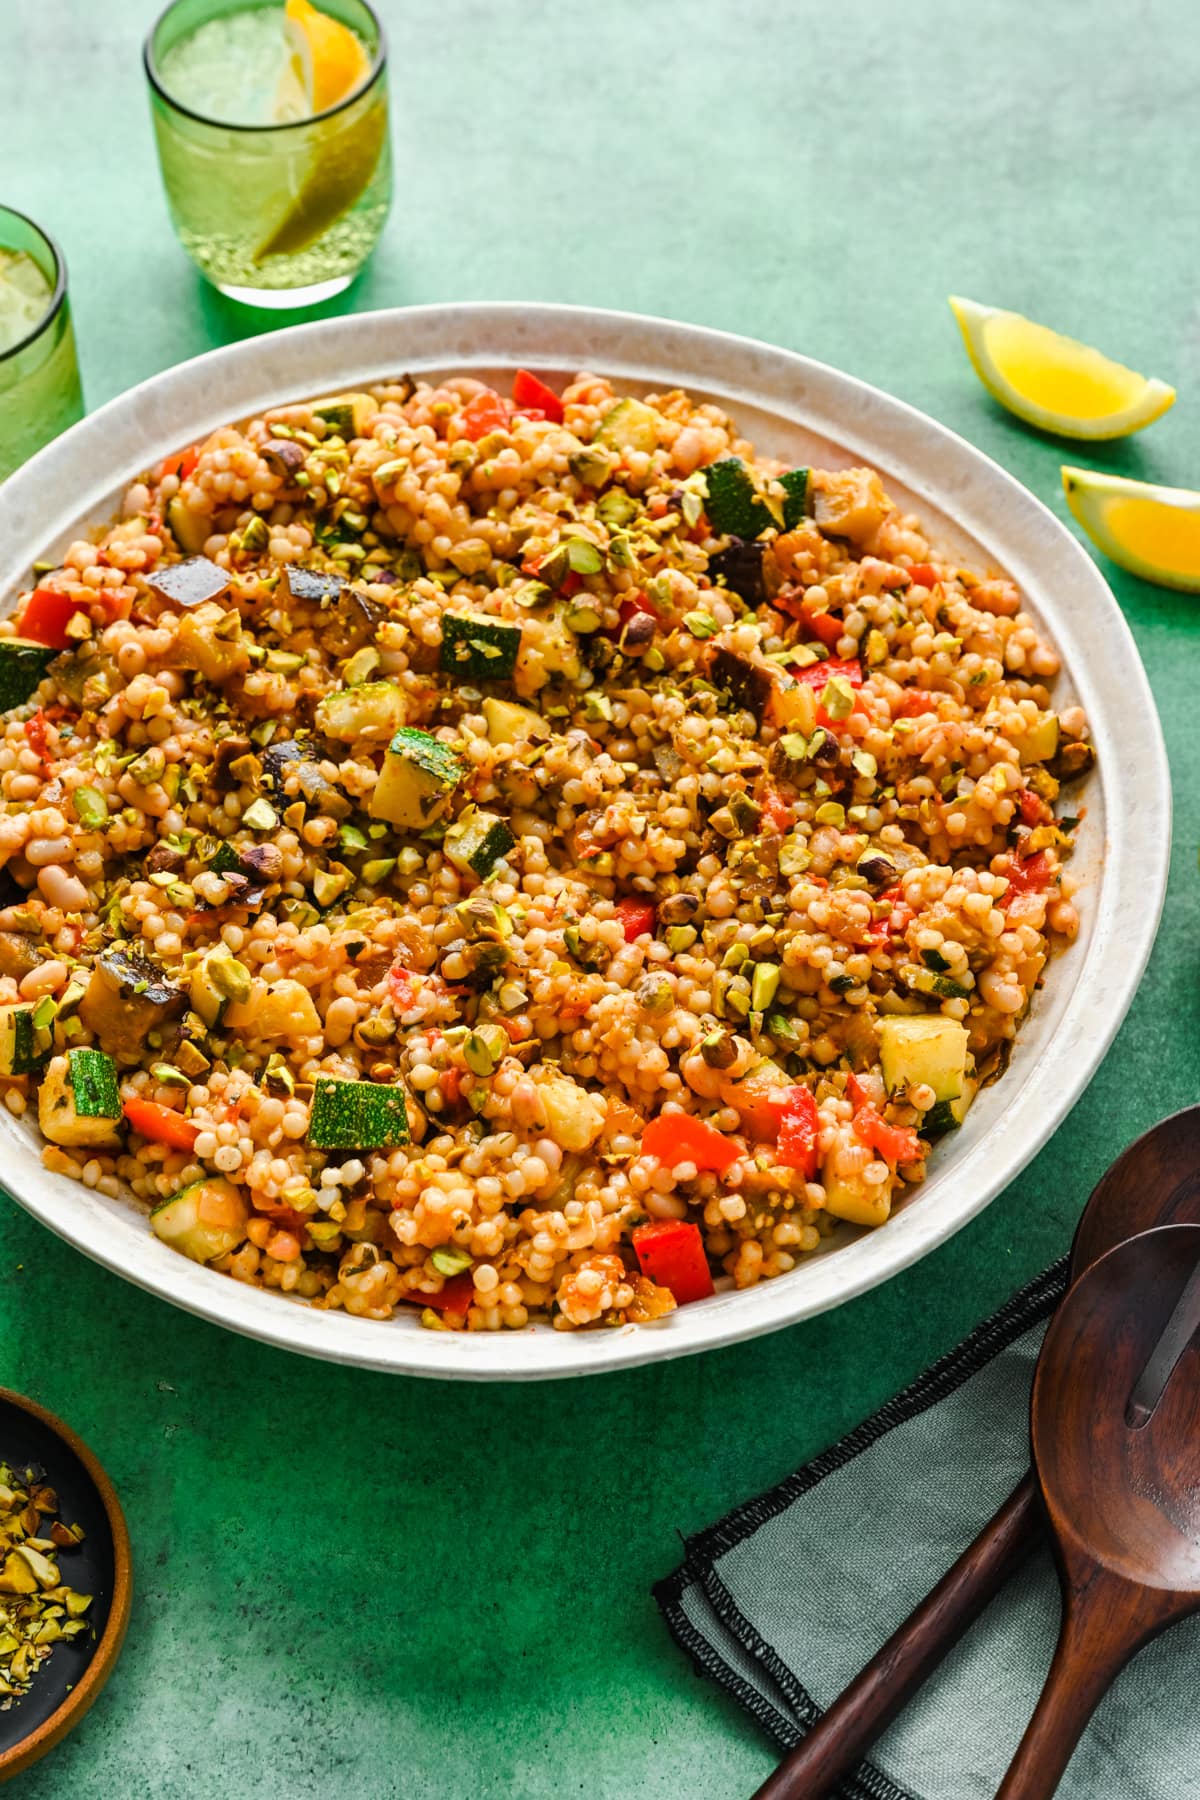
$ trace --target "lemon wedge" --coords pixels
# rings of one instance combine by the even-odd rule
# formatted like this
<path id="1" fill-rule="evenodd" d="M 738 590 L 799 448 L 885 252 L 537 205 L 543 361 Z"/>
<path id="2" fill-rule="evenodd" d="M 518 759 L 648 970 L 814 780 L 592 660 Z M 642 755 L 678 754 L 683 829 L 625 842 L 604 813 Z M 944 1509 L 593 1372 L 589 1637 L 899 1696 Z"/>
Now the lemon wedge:
<path id="1" fill-rule="evenodd" d="M 1026 422 L 1057 435 L 1082 439 L 1107 439 L 1125 436 L 1155 421 L 1175 402 L 1175 389 L 1162 382 L 1136 373 L 1089 346 L 1059 334 L 1014 312 L 993 308 L 955 295 L 948 298 L 978 377 L 995 399 Z"/>
<path id="2" fill-rule="evenodd" d="M 372 179 L 387 142 L 387 104 L 383 93 L 309 127 L 310 151 L 283 212 L 256 250 L 256 262 L 275 255 L 292 255 L 307 248 L 356 203 Z M 297 94 L 301 97 L 300 117 L 313 117 L 349 98 L 370 75 L 370 61 L 360 40 L 345 26 L 311 6 L 310 0 L 286 0 L 285 23 L 293 53 L 280 81 L 276 104 L 276 117 L 291 121 L 297 114 Z"/>
<path id="3" fill-rule="evenodd" d="M 348 27 L 315 8 L 308 0 L 285 0 L 285 30 L 291 46 L 297 73 L 312 114 L 319 114 L 343 100 L 366 78 L 370 66 L 363 44 Z"/>
<path id="4" fill-rule="evenodd" d="M 1150 582 L 1187 592 L 1200 592 L 1200 492 L 1155 485 L 1105 473 L 1063 465 L 1062 476 L 1065 494 L 1070 510 L 1093 542 L 1115 563 Z"/>

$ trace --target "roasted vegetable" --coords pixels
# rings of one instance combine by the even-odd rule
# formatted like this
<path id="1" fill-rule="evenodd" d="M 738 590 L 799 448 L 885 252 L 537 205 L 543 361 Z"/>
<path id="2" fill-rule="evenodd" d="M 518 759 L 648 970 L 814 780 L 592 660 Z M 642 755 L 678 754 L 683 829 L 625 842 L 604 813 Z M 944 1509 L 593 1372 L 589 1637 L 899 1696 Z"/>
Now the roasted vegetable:
<path id="1" fill-rule="evenodd" d="M 508 824 L 494 813 L 470 805 L 447 831 L 443 844 L 444 854 L 454 866 L 464 873 L 473 873 L 484 880 L 491 874 L 497 862 L 514 847 L 515 838 Z"/>
<path id="2" fill-rule="evenodd" d="M 458 614 L 449 612 L 442 616 L 441 671 L 472 680 L 508 680 L 513 676 L 521 643 L 521 628 L 518 624 L 478 613 Z"/>
<path id="3" fill-rule="evenodd" d="M 19 1076 L 36 1072 L 46 1062 L 51 1042 L 51 1034 L 48 1028 L 41 1028 L 34 1022 L 35 1006 L 31 1003 L 17 1003 L 0 1006 L 0 1075 Z"/>
<path id="4" fill-rule="evenodd" d="M 708 572 L 714 583 L 723 585 L 753 606 L 761 605 L 766 599 L 764 572 L 765 545 L 757 542 L 747 542 L 734 537 L 726 548 L 709 557 Z"/>
<path id="5" fill-rule="evenodd" d="M 411 1139 L 403 1088 L 358 1081 L 346 1081 L 319 1075 L 316 1081 L 307 1140 L 312 1147 L 326 1149 L 373 1149 L 405 1144 Z"/>
<path id="6" fill-rule="evenodd" d="M 196 554 L 174 564 L 166 564 L 152 572 L 147 578 L 152 591 L 172 605 L 186 609 L 217 601 L 228 591 L 231 579 L 230 573 L 206 557 Z"/>
<path id="7" fill-rule="evenodd" d="M 119 1063 L 136 1063 L 142 1058 L 148 1040 L 170 1020 L 181 1015 L 187 1001 L 183 990 L 171 983 L 157 965 L 139 953 L 118 943 L 103 951 L 95 963 L 79 1011 L 80 1018 L 99 1040 L 103 1049 Z"/>
<path id="8" fill-rule="evenodd" d="M 344 742 L 387 742 L 406 723 L 409 713 L 405 692 L 396 682 L 378 681 L 340 689 L 325 696 L 316 709 L 316 727 L 325 737 Z"/>
<path id="9" fill-rule="evenodd" d="M 370 803 L 371 815 L 405 829 L 420 830 L 442 814 L 453 793 L 468 774 L 468 765 L 455 751 L 429 733 L 410 727 L 397 732 L 390 745 Z"/>
<path id="10" fill-rule="evenodd" d="M 50 665 L 60 653 L 54 646 L 15 637 L 0 640 L 0 712 L 6 712 L 26 702 L 37 689 Z"/>
<path id="11" fill-rule="evenodd" d="M 715 649 L 709 666 L 712 682 L 730 696 L 737 705 L 753 713 L 756 719 L 761 720 L 772 694 L 772 678 L 770 670 L 742 655 L 721 646 Z"/>
<path id="12" fill-rule="evenodd" d="M 93 1048 L 75 1048 L 51 1060 L 38 1092 L 39 1127 L 48 1141 L 67 1147 L 112 1147 L 118 1144 L 122 1112 L 115 1065 L 109 1056 Z"/>
<path id="13" fill-rule="evenodd" d="M 248 1219 L 248 1208 L 242 1194 L 227 1180 L 216 1176 L 192 1184 L 161 1203 L 151 1212 L 150 1223 L 154 1232 L 162 1241 L 196 1262 L 207 1263 L 233 1251 L 244 1240 Z"/>

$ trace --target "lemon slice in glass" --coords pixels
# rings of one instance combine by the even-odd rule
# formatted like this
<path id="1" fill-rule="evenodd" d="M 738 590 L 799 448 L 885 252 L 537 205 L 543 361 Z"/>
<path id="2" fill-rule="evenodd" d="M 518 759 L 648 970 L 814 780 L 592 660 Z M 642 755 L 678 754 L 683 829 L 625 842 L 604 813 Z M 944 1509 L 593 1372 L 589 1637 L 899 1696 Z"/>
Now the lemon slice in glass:
<path id="1" fill-rule="evenodd" d="M 12 348 L 30 334 L 45 315 L 53 293 L 53 286 L 29 254 L 0 247 L 0 354 Z"/>
<path id="2" fill-rule="evenodd" d="M 313 123 L 306 134 L 310 148 L 306 166 L 284 212 L 256 250 L 255 260 L 303 251 L 355 204 L 373 176 L 387 134 L 387 107 L 382 95 L 349 118 L 340 112 L 329 119 Z M 281 74 L 274 111 L 278 123 L 300 122 L 339 105 L 365 83 L 371 68 L 364 45 L 349 28 L 314 8 L 308 0 L 287 0 L 284 23 L 293 52 Z"/>
<path id="3" fill-rule="evenodd" d="M 1070 510 L 1093 542 L 1114 562 L 1151 583 L 1189 592 L 1200 592 L 1200 492 L 1145 483 L 1115 475 L 1064 465 L 1061 470 L 1065 494 Z"/>
<path id="4" fill-rule="evenodd" d="M 1175 402 L 1175 390 L 1159 380 L 1148 378 L 1110 359 L 1097 350 L 1010 311 L 994 308 L 955 295 L 949 299 L 977 375 L 995 399 L 1026 422 L 1057 435 L 1090 440 L 1123 437 L 1146 426 L 1162 415 Z"/>

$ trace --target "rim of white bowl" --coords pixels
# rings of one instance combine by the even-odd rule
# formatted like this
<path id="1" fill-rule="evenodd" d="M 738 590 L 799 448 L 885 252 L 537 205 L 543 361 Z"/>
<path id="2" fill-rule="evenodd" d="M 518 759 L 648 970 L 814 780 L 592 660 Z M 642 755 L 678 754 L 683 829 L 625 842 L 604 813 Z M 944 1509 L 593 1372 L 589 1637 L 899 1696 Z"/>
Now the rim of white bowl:
<path id="1" fill-rule="evenodd" d="M 49 445 L 0 487 L 0 602 L 10 608 L 33 560 L 109 515 L 132 474 L 216 426 L 283 402 L 411 371 L 481 373 L 526 365 L 568 373 L 584 367 L 634 386 L 683 385 L 766 421 L 752 436 L 812 433 L 882 472 L 1017 579 L 1063 654 L 1063 677 L 1088 710 L 1099 761 L 1088 787 L 1091 880 L 1080 896 L 1085 925 L 1079 943 L 1051 967 L 1002 1083 L 983 1091 L 961 1132 L 938 1148 L 927 1181 L 885 1227 L 813 1257 L 782 1278 L 681 1308 L 656 1326 L 562 1333 L 546 1326 L 496 1333 L 429 1332 L 410 1313 L 385 1324 L 317 1311 L 188 1263 L 154 1239 L 141 1212 L 44 1170 L 32 1132 L 3 1112 L 0 1127 L 9 1161 L 5 1187 L 26 1210 L 74 1247 L 151 1293 L 208 1320 L 272 1346 L 349 1365 L 446 1379 L 542 1379 L 604 1372 L 725 1346 L 791 1325 L 858 1296 L 929 1253 L 977 1214 L 1025 1167 L 1077 1102 L 1124 1019 L 1151 950 L 1165 892 L 1170 850 L 1171 790 L 1161 725 L 1132 635 L 1096 564 L 1045 505 L 984 453 L 903 401 L 796 352 L 710 328 L 603 309 L 520 302 L 468 302 L 380 311 L 294 326 L 205 353 L 128 389 Z"/>

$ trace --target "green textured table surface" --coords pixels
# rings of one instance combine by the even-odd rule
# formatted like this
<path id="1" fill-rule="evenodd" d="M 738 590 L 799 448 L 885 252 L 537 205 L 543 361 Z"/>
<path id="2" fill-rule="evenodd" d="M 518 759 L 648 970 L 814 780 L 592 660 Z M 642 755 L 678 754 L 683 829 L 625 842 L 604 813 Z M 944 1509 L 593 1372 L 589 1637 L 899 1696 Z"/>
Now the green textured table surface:
<path id="1" fill-rule="evenodd" d="M 1200 747 L 1192 663 L 1198 604 L 1107 570 L 1147 661 L 1176 776 L 1175 858 L 1164 923 L 1148 975 L 1116 1045 L 1071 1118 L 1019 1181 L 949 1245 L 881 1290 L 814 1322 L 726 1352 L 581 1384 L 471 1388 L 340 1371 L 251 1345 L 150 1299 L 67 1249 L 0 1195 L 0 1379 L 61 1411 L 95 1447 L 123 1496 L 135 1547 L 137 1590 L 128 1644 L 111 1685 L 73 1738 L 13 1787 L 22 1800 L 397 1795 L 411 1800 L 745 1796 L 770 1767 L 767 1745 L 669 1643 L 647 1590 L 676 1561 L 680 1540 L 853 1425 L 1063 1248 L 1091 1184 L 1126 1141 L 1162 1114 L 1196 1099 L 1200 1043 L 1196 847 L 1200 831 Z M 1200 316 L 1195 289 L 1194 188 L 1200 157 L 1200 32 L 1190 0 L 1016 0 L 991 8 L 944 0 L 739 1 L 618 0 L 576 9 L 541 0 L 382 0 L 392 40 L 398 199 L 379 254 L 338 310 L 462 298 L 539 298 L 645 310 L 761 336 L 836 364 L 922 407 L 991 454 L 1065 517 L 1057 474 L 1063 451 L 993 408 L 969 373 L 944 296 L 954 290 L 1023 309 L 1178 384 L 1178 407 L 1143 437 L 1089 459 L 1148 479 L 1200 484 Z M 8 0 L 2 198 L 46 222 L 66 247 L 86 391 L 92 405 L 177 360 L 272 324 L 207 291 L 172 240 L 158 184 L 138 53 L 154 0 Z"/>

